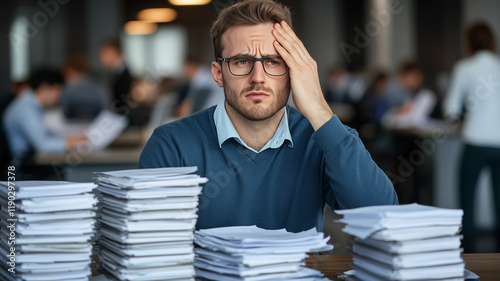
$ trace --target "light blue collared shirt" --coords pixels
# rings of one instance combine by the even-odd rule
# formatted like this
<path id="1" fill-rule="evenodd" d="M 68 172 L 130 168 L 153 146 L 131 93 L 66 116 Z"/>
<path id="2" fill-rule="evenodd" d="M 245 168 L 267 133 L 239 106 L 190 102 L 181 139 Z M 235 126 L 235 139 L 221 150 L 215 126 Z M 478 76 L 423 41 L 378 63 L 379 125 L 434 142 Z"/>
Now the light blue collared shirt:
<path id="1" fill-rule="evenodd" d="M 55 135 L 46 125 L 43 117 L 44 111 L 37 103 L 35 95 L 33 91 L 29 91 L 16 98 L 7 108 L 3 116 L 3 125 L 11 152 L 14 161 L 18 161 L 25 157 L 32 147 L 36 152 L 53 153 L 65 152 L 65 138 Z"/>
<path id="2" fill-rule="evenodd" d="M 274 135 L 264 146 L 259 152 L 245 144 L 240 137 L 230 119 L 225 108 L 225 99 L 221 99 L 214 112 L 214 118 L 218 139 L 219 147 L 222 147 L 222 144 L 227 140 L 233 138 L 239 143 L 243 146 L 252 151 L 258 153 L 263 151 L 269 148 L 273 148 L 273 149 L 281 147 L 283 143 L 287 140 L 290 142 L 288 146 L 293 148 L 293 143 L 289 128 L 288 119 L 287 109 L 286 108 L 282 118 Z"/>

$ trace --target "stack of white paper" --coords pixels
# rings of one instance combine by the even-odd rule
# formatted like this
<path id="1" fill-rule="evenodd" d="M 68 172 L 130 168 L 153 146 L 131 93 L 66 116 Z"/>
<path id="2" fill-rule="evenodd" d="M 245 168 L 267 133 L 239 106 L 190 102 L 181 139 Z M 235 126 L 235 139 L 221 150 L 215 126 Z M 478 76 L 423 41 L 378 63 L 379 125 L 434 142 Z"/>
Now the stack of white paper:
<path id="1" fill-rule="evenodd" d="M 331 250 L 334 246 L 327 244 L 329 237 L 325 238 L 323 233 L 319 233 L 314 229 L 298 233 L 289 233 L 285 229 L 275 230 L 267 230 L 251 226 L 234 226 L 195 231 L 195 242 L 199 247 L 195 248 L 196 257 L 195 261 L 196 273 L 198 277 L 210 280 L 243 280 L 247 281 L 262 280 L 329 280 L 323 278 L 321 272 L 303 267 L 307 252 Z"/>
<path id="2" fill-rule="evenodd" d="M 200 184 L 205 183 L 207 179 L 194 174 L 196 167 L 186 167 L 182 168 L 167 168 L 130 170 L 96 173 L 98 186 L 102 199 L 100 203 L 101 211 L 99 220 L 100 224 L 99 256 L 105 272 L 109 277 L 121 280 L 193 280 L 194 272 L 193 232 L 195 227 L 197 216 L 198 197 L 201 192 Z"/>
<path id="3" fill-rule="evenodd" d="M 0 182 L 1 219 L 0 274 L 1 280 L 10 281 L 26 280 L 81 281 L 87 280 L 91 273 L 90 268 L 92 247 L 90 241 L 94 232 L 96 198 L 91 192 L 96 186 L 92 183 L 74 183 L 59 181 L 17 181 L 14 186 L 12 183 Z M 15 205 L 15 209 L 6 207 Z"/>
<path id="4" fill-rule="evenodd" d="M 415 204 L 395 206 L 377 206 L 337 211 L 336 212 L 344 216 L 340 221 L 346 224 L 343 231 L 354 236 L 353 250 L 353 263 L 356 279 L 365 280 L 463 280 L 464 264 L 461 256 L 459 231 L 462 220 L 463 210 L 446 209 Z"/>

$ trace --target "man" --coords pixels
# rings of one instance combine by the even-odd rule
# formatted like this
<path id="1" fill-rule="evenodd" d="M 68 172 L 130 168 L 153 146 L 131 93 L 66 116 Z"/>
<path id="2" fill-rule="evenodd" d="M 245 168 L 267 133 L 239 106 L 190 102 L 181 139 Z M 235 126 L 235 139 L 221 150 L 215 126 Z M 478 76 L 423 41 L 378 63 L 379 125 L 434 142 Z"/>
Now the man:
<path id="1" fill-rule="evenodd" d="M 475 196 L 478 179 L 483 169 L 490 167 L 493 190 L 495 209 L 495 215 L 497 220 L 495 237 L 497 242 L 496 252 L 500 252 L 500 129 L 498 123 L 500 119 L 500 57 L 495 53 L 496 44 L 493 31 L 486 23 L 479 22 L 471 25 L 465 30 L 465 47 L 470 56 L 457 62 L 453 70 L 449 90 L 444 102 L 444 113 L 451 120 L 459 120 L 465 108 L 465 113 L 462 132 L 464 143 L 459 176 L 460 188 L 460 202 L 464 211 L 463 226 L 463 247 L 465 252 L 473 252 L 477 250 L 476 245 L 477 230 L 475 224 Z"/>
<path id="2" fill-rule="evenodd" d="M 87 139 L 82 135 L 77 135 L 66 138 L 56 135 L 50 131 L 44 122 L 43 114 L 45 110 L 56 106 L 60 99 L 63 82 L 62 76 L 57 72 L 49 70 L 39 70 L 30 77 L 31 90 L 16 98 L 7 108 L 3 116 L 3 127 L 14 163 L 20 163 L 27 158 L 34 152 L 56 153 L 76 147 L 79 143 Z"/>
<path id="3" fill-rule="evenodd" d="M 297 232 L 314 227 L 322 229 L 325 203 L 335 208 L 349 208 L 377 204 L 397 204 L 397 199 L 390 181 L 371 159 L 354 130 L 344 127 L 332 112 L 324 99 L 319 82 L 316 64 L 292 30 L 290 12 L 287 8 L 270 0 L 247 0 L 227 8 L 221 12 L 211 31 L 216 60 L 211 66 L 212 74 L 217 84 L 224 88 L 225 98 L 218 105 L 176 122 L 164 125 L 156 129 L 142 153 L 139 164 L 140 168 L 175 166 L 198 166 L 198 173 L 209 178 L 200 199 L 198 229 L 235 225 L 254 225 L 269 229 L 285 228 L 289 231 Z M 286 106 L 291 88 L 297 110 Z"/>
<path id="4" fill-rule="evenodd" d="M 110 88 L 112 95 L 111 108 L 119 113 L 125 113 L 127 116 L 129 109 L 126 102 L 131 90 L 133 78 L 131 76 L 123 58 L 121 46 L 118 40 L 110 39 L 103 43 L 100 48 L 100 60 L 104 68 L 111 71 Z"/>
<path id="5" fill-rule="evenodd" d="M 71 55 L 64 60 L 62 67 L 62 71 L 66 84 L 62 92 L 61 107 L 67 119 L 78 119 L 91 120 L 102 110 L 108 108 L 109 97 L 102 87 L 91 80 L 87 75 L 88 70 L 87 63 L 84 57 L 80 55 Z"/>
<path id="6" fill-rule="evenodd" d="M 397 81 L 389 86 L 386 92 L 386 97 L 389 103 L 392 107 L 392 110 L 388 111 L 382 119 L 383 125 L 389 128 L 403 128 L 419 126 L 427 122 L 437 102 L 437 97 L 435 93 L 429 89 L 423 87 L 423 73 L 420 64 L 414 60 L 408 60 L 400 64 L 397 75 Z"/>

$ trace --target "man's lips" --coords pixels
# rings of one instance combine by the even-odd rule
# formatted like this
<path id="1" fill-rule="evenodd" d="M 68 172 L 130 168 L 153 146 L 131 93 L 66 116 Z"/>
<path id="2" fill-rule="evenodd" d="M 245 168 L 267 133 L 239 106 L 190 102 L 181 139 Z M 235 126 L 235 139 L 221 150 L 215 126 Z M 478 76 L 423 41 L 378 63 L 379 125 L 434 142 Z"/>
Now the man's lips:
<path id="1" fill-rule="evenodd" d="M 254 100 L 264 99 L 268 97 L 269 97 L 269 95 L 263 92 L 251 92 L 245 95 L 245 97 L 249 99 Z"/>

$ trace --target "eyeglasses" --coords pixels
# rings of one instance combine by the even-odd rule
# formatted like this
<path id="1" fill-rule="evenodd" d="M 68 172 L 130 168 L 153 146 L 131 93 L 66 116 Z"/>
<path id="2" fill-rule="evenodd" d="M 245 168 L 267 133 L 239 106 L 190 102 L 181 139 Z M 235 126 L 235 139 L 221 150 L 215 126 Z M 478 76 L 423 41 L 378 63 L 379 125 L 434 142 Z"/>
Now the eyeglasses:
<path id="1" fill-rule="evenodd" d="M 247 75 L 251 73 L 254 67 L 255 62 L 258 61 L 262 63 L 265 73 L 271 76 L 282 76 L 286 74 L 289 69 L 282 57 L 278 55 L 272 55 L 268 56 L 265 56 L 261 58 L 257 58 L 249 56 L 236 56 L 228 58 L 217 58 L 218 61 L 223 61 L 227 62 L 229 67 L 229 71 L 235 76 L 243 76 Z"/>

